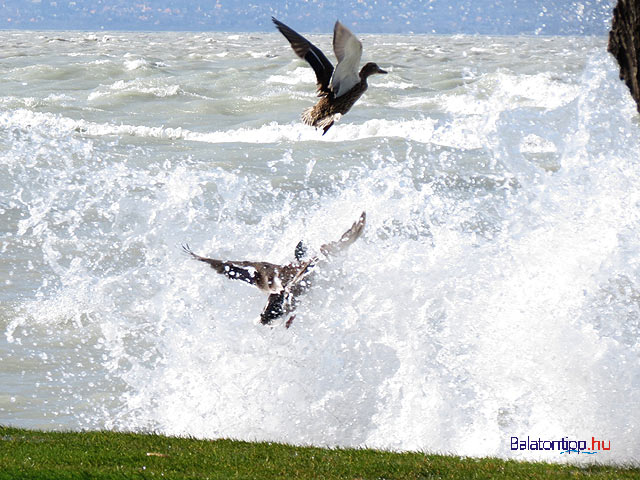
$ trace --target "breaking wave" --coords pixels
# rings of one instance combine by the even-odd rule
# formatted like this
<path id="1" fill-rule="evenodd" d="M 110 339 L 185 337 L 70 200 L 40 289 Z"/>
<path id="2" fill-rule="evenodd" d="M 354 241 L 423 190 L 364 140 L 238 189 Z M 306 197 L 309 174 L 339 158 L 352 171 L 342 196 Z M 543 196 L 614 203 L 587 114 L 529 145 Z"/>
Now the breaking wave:
<path id="1" fill-rule="evenodd" d="M 532 73 L 526 63 L 509 73 L 497 60 L 509 39 L 473 39 L 475 49 L 493 61 L 474 63 L 460 54 L 471 42 L 464 38 L 421 40 L 414 47 L 429 51 L 409 72 L 399 61 L 387 79 L 324 136 L 294 120 L 311 96 L 286 98 L 281 88 L 313 89 L 296 59 L 270 58 L 266 67 L 249 56 L 217 55 L 236 48 L 237 37 L 186 37 L 164 59 L 170 70 L 183 50 L 205 51 L 192 67 L 212 83 L 203 88 L 186 73 L 162 82 L 145 78 L 98 79 L 77 96 L 73 91 L 45 92 L 31 104 L 13 90 L 0 115 L 1 260 L 0 320 L 5 334 L 0 343 L 7 394 L 0 396 L 1 415 L 18 426 L 133 429 L 210 438 L 224 437 L 334 446 L 360 446 L 565 461 L 558 453 L 510 451 L 510 437 L 589 439 L 593 436 L 611 441 L 611 452 L 595 455 L 600 463 L 639 461 L 640 426 L 632 408 L 640 404 L 640 213 L 640 176 L 637 116 L 612 62 L 602 50 L 545 64 L 549 71 Z M 287 262 L 301 238 L 313 249 L 340 236 L 365 209 L 369 218 L 362 238 L 319 271 L 315 286 L 303 297 L 291 328 L 266 328 L 256 323 L 266 298 L 243 282 L 231 282 L 179 253 L 183 242 L 205 256 Z M 131 111 L 91 103 L 141 85 L 162 89 L 131 97 Z M 435 89 L 435 77 L 410 79 L 412 71 L 459 78 Z M 535 60 L 550 44 L 520 38 Z M 259 70 L 269 90 L 261 98 L 250 79 Z M 133 48 L 115 38 L 94 43 L 100 48 Z M 165 75 L 140 62 L 130 71 Z M 367 53 L 385 63 L 384 49 L 370 48 Z M 248 69 L 244 89 L 231 85 Z M 570 52 L 575 38 L 554 42 Z M 48 104 L 54 95 L 68 95 L 62 104 Z M 276 36 L 266 38 L 263 50 L 272 50 Z M 160 57 L 157 50 L 127 60 Z M 149 43 L 143 36 L 136 51 L 144 52 Z M 201 74 L 202 57 L 212 64 Z M 174 84 L 180 91 L 161 93 Z"/>

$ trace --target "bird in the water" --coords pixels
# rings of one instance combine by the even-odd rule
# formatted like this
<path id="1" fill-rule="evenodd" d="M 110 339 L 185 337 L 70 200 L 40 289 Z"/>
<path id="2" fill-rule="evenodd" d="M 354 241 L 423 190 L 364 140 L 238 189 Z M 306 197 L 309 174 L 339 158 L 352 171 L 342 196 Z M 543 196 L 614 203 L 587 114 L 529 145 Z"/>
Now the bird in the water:
<path id="1" fill-rule="evenodd" d="M 362 52 L 362 44 L 353 33 L 338 21 L 334 25 L 333 48 L 338 62 L 335 68 L 320 49 L 286 25 L 272 16 L 272 20 L 280 32 L 287 38 L 296 54 L 308 62 L 315 72 L 317 79 L 317 92 L 320 99 L 316 105 L 305 110 L 302 115 L 302 119 L 305 124 L 323 129 L 323 135 L 343 114 L 347 113 L 356 102 L 368 88 L 367 79 L 372 74 L 387 74 L 375 62 L 366 63 L 358 73 Z"/>
<path id="2" fill-rule="evenodd" d="M 182 247 L 193 258 L 208 264 L 218 273 L 222 274 L 231 279 L 237 279 L 256 286 L 261 290 L 269 294 L 268 301 L 260 316 L 262 324 L 267 325 L 276 319 L 294 311 L 298 302 L 298 297 L 310 287 L 311 281 L 310 275 L 314 267 L 323 259 L 336 254 L 356 241 L 362 233 L 366 220 L 366 213 L 362 212 L 360 218 L 343 234 L 339 240 L 322 245 L 320 249 L 322 256 L 317 255 L 307 259 L 306 249 L 301 240 L 295 248 L 295 261 L 285 265 L 279 265 L 266 262 L 240 261 L 226 261 L 203 257 L 194 253 L 187 244 Z M 294 316 L 285 323 L 288 329 Z"/>

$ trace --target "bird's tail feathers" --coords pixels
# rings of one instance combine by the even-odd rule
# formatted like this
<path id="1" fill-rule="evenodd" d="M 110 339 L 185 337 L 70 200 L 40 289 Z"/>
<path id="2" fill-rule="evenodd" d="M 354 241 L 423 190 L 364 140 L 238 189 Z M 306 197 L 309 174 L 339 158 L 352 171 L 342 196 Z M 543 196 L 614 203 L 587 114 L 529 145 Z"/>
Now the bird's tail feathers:
<path id="1" fill-rule="evenodd" d="M 304 110 L 301 116 L 301 119 L 304 124 L 312 126 L 315 126 L 315 119 L 313 113 L 314 107 L 308 107 L 308 108 Z"/>
<path id="2" fill-rule="evenodd" d="M 322 117 L 319 116 L 315 111 L 315 107 L 309 107 L 302 112 L 301 118 L 302 122 L 307 125 L 313 126 L 323 130 L 323 135 L 327 132 L 332 125 L 341 118 L 341 114 L 338 113 Z"/>

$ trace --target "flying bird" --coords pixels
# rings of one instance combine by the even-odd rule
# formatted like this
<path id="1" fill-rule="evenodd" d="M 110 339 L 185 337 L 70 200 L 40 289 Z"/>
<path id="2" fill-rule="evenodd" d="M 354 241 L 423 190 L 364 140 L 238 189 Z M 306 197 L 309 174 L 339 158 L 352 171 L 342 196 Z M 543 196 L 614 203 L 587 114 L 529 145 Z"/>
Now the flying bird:
<path id="1" fill-rule="evenodd" d="M 260 316 L 262 325 L 269 325 L 274 320 L 294 311 L 298 303 L 298 297 L 307 291 L 311 284 L 311 274 L 314 267 L 322 260 L 339 253 L 358 239 L 362 233 L 366 220 L 366 213 L 362 212 L 360 218 L 343 234 L 339 240 L 322 245 L 320 249 L 322 256 L 318 255 L 308 258 L 306 249 L 301 240 L 295 248 L 295 261 L 285 265 L 279 265 L 266 262 L 240 261 L 226 261 L 203 257 L 194 253 L 187 244 L 183 246 L 184 251 L 196 260 L 209 264 L 217 273 L 222 274 L 231 279 L 240 280 L 255 286 L 269 295 L 267 303 Z M 296 315 L 294 314 L 286 323 L 287 329 Z"/>
<path id="2" fill-rule="evenodd" d="M 302 115 L 302 120 L 305 124 L 323 129 L 323 136 L 341 116 L 346 114 L 368 88 L 367 79 L 371 74 L 387 74 L 375 62 L 366 63 L 358 73 L 362 52 L 362 44 L 353 33 L 338 21 L 334 24 L 333 49 L 338 62 L 335 68 L 320 49 L 289 27 L 272 16 L 273 22 L 277 28 L 288 40 L 297 56 L 307 61 L 315 72 L 317 79 L 317 91 L 320 98 L 316 105 L 305 110 Z"/>

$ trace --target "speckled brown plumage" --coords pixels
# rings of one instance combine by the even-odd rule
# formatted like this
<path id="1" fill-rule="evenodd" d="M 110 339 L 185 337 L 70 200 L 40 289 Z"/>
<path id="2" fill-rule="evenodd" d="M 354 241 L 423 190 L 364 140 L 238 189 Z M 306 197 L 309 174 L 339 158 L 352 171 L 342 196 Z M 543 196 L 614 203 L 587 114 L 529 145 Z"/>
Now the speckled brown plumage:
<path id="1" fill-rule="evenodd" d="M 184 251 L 197 260 L 208 264 L 218 273 L 224 275 L 228 278 L 242 281 L 250 284 L 269 294 L 268 302 L 260 316 L 262 324 L 267 325 L 274 320 L 295 310 L 298 302 L 298 297 L 310 287 L 312 269 L 323 259 L 319 255 L 306 259 L 306 251 L 301 242 L 297 246 L 295 252 L 296 261 L 285 265 L 279 265 L 266 262 L 238 261 L 225 261 L 201 256 L 194 253 L 188 245 L 183 246 Z M 320 253 L 326 258 L 336 254 L 354 242 L 362 233 L 366 220 L 366 215 L 363 211 L 360 218 L 343 234 L 339 240 L 320 246 Z M 290 318 L 287 327 L 290 323 Z"/>
<path id="2" fill-rule="evenodd" d="M 323 136 L 335 121 L 348 112 L 356 102 L 368 88 L 367 77 L 375 73 L 387 73 L 380 69 L 375 63 L 368 63 L 362 69 L 360 73 L 361 80 L 344 95 L 337 97 L 332 93 L 324 94 L 315 106 L 311 107 L 303 112 L 302 117 L 303 123 L 319 128 L 323 128 Z"/>
<path id="3" fill-rule="evenodd" d="M 281 33 L 287 38 L 296 54 L 308 62 L 316 73 L 318 94 L 321 98 L 314 107 L 309 108 L 303 112 L 302 119 L 305 124 L 323 129 L 323 136 L 342 115 L 347 113 L 368 88 L 367 79 L 372 74 L 387 74 L 378 65 L 372 62 L 368 63 L 358 72 L 357 68 L 360 61 L 362 50 L 362 44 L 350 31 L 339 22 L 334 25 L 333 47 L 338 61 L 336 69 L 319 49 L 306 39 L 289 27 L 276 19 L 272 18 L 273 22 Z"/>

